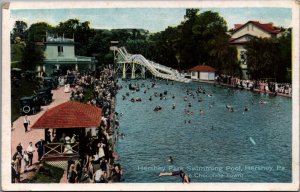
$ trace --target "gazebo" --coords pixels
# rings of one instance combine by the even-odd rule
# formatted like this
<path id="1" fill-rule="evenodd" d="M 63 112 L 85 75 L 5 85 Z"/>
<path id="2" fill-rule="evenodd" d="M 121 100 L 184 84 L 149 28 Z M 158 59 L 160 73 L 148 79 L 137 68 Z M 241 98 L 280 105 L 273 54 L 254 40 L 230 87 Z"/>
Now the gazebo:
<path id="1" fill-rule="evenodd" d="M 85 142 L 84 140 L 87 130 L 93 130 L 95 131 L 97 127 L 99 127 L 101 120 L 101 114 L 102 110 L 95 106 L 73 101 L 69 101 L 47 110 L 36 122 L 31 128 L 34 129 L 45 129 L 45 137 L 46 139 L 49 130 L 52 130 L 51 137 L 52 141 L 44 146 L 44 154 L 42 159 L 45 161 L 57 160 L 58 159 L 65 160 L 71 157 L 78 157 L 80 152 L 80 143 Z M 76 135 L 76 141 L 71 142 L 71 137 Z"/>

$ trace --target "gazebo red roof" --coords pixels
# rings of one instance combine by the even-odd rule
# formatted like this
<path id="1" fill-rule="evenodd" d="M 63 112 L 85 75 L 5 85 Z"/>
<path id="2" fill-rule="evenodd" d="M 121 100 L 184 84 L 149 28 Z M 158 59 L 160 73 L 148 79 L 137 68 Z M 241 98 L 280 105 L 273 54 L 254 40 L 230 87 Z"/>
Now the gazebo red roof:
<path id="1" fill-rule="evenodd" d="M 68 101 L 55 107 L 48 110 L 40 117 L 32 127 L 34 129 L 57 128 L 77 128 L 96 127 L 100 125 L 101 117 L 101 109 L 97 107 L 90 105 L 72 101 Z"/>
<path id="2" fill-rule="evenodd" d="M 214 72 L 217 70 L 212 67 L 207 65 L 199 65 L 197 66 L 196 66 L 190 69 L 190 71 L 205 72 Z"/>

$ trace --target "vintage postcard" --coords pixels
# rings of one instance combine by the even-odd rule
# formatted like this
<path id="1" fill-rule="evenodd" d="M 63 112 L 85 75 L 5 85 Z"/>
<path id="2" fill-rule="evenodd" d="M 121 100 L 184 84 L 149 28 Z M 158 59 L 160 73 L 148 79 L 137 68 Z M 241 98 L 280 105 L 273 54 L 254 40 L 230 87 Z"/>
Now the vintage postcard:
<path id="1" fill-rule="evenodd" d="M 248 1 L 113 1 L 11 2 L 2 4 L 2 143 L 1 175 L 3 191 L 35 190 L 65 191 L 124 190 L 188 190 L 211 191 L 229 190 L 240 191 L 284 191 L 299 190 L 299 1 L 292 0 Z"/>

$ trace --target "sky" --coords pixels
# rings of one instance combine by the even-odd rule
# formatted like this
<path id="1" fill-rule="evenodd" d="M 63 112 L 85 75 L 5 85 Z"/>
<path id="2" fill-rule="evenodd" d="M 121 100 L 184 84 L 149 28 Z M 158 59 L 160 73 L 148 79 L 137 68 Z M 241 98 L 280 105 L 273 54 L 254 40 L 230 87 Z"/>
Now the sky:
<path id="1" fill-rule="evenodd" d="M 82 22 L 86 21 L 90 21 L 91 25 L 91 28 L 101 29 L 142 28 L 154 32 L 162 31 L 169 26 L 177 26 L 184 18 L 185 12 L 185 8 L 96 8 L 94 9 L 22 9 L 11 10 L 11 18 L 10 27 L 13 28 L 15 21 L 20 20 L 24 21 L 28 24 L 28 28 L 32 23 L 43 21 L 55 26 L 60 22 L 61 22 L 76 18 Z M 291 26 L 292 12 L 290 8 L 211 8 L 213 9 L 205 8 L 200 8 L 201 12 L 210 10 L 217 12 L 226 20 L 228 29 L 234 28 L 234 24 L 243 24 L 250 20 L 259 21 L 262 23 L 267 23 L 272 22 L 277 26 L 281 26 L 286 28 Z"/>

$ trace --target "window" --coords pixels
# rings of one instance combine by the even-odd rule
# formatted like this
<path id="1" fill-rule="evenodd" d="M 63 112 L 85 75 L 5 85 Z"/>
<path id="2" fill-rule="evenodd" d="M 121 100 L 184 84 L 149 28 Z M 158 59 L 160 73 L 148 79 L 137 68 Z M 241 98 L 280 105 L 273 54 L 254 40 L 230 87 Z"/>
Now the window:
<path id="1" fill-rule="evenodd" d="M 63 46 L 58 46 L 58 55 L 61 56 L 63 55 Z"/>
<path id="2" fill-rule="evenodd" d="M 249 31 L 249 25 L 247 25 L 247 31 Z"/>
<path id="3" fill-rule="evenodd" d="M 251 25 L 252 29 L 252 31 L 254 31 L 254 27 L 255 26 Z"/>

